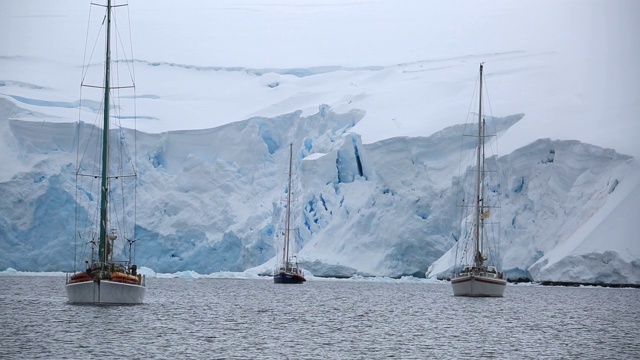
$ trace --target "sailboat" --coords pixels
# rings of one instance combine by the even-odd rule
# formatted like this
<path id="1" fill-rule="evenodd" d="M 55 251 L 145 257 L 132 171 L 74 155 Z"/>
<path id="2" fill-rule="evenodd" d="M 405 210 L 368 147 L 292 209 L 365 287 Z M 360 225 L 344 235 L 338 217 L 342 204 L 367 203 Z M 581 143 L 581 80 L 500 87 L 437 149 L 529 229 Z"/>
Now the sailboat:
<path id="1" fill-rule="evenodd" d="M 79 159 L 76 174 L 76 188 L 81 190 L 80 196 L 76 196 L 76 204 L 79 197 L 93 199 L 85 180 L 95 183 L 99 180 L 99 201 L 91 202 L 100 220 L 88 226 L 88 233 L 93 234 L 91 241 L 91 260 L 85 260 L 85 271 L 76 272 L 74 260 L 74 272 L 67 275 L 65 286 L 68 302 L 74 304 L 141 304 L 144 300 L 146 287 L 144 276 L 138 273 L 136 265 L 131 262 L 131 247 L 135 241 L 127 238 L 126 230 L 118 227 L 126 227 L 127 221 L 114 218 L 116 214 L 125 217 L 129 208 L 115 204 L 114 194 L 119 190 L 123 191 L 129 188 L 123 180 L 137 177 L 132 164 L 132 173 L 114 175 L 110 170 L 110 154 L 112 150 L 110 146 L 110 108 L 116 109 L 110 97 L 112 90 L 122 88 L 111 85 L 111 33 L 113 8 L 121 5 L 112 5 L 111 0 L 107 0 L 106 5 L 91 4 L 104 7 L 106 11 L 103 22 L 105 28 L 106 44 L 103 86 L 88 85 L 83 82 L 83 86 L 103 89 L 103 112 L 101 117 L 102 125 L 102 132 L 96 136 L 96 144 L 95 157 L 101 159 L 95 161 L 98 168 L 94 173 L 85 173 L 85 168 Z M 114 261 L 115 241 L 120 237 L 129 242 L 129 260 Z M 124 201 L 132 197 L 123 195 L 117 199 Z M 75 214 L 89 210 L 83 208 L 79 210 L 77 206 Z M 78 157 L 80 160 L 81 146 L 78 140 Z M 123 143 L 119 142 L 114 148 L 121 148 Z M 76 214 L 76 227 L 78 228 L 79 221 Z M 76 230 L 76 240 L 81 232 Z M 94 250 L 97 245 L 98 251 L 97 257 Z M 88 153 L 86 149 L 82 153 Z"/>
<path id="2" fill-rule="evenodd" d="M 482 101 L 483 79 L 483 64 L 480 63 L 480 79 L 478 125 L 476 137 L 477 142 L 476 149 L 475 187 L 473 200 L 472 229 L 470 238 L 471 242 L 470 261 L 460 267 L 454 266 L 454 275 L 451 280 L 454 296 L 485 297 L 503 297 L 507 282 L 504 275 L 499 271 L 495 265 L 491 264 L 486 254 L 489 248 L 486 227 L 490 214 L 490 209 L 494 206 L 485 199 L 484 180 L 486 171 L 485 166 L 485 140 L 487 136 L 485 130 L 486 124 L 483 114 Z"/>
<path id="3" fill-rule="evenodd" d="M 274 283 L 295 284 L 303 284 L 306 280 L 303 272 L 299 267 L 296 256 L 292 254 L 290 246 L 291 220 L 292 169 L 292 144 L 289 145 L 289 167 L 288 176 L 287 199 L 284 234 L 283 249 L 282 259 L 280 263 L 276 268 L 274 272 Z"/>

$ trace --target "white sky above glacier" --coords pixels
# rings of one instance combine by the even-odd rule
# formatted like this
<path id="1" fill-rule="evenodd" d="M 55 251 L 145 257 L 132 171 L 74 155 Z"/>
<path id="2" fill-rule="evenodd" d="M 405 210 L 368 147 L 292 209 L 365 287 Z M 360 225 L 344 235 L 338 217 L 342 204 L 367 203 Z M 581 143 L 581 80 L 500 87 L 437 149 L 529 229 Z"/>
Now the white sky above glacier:
<path id="1" fill-rule="evenodd" d="M 286 69 L 341 65 L 346 69 L 305 77 L 277 74 L 259 76 L 241 71 L 207 71 L 169 66 L 136 65 L 138 95 L 153 95 L 138 102 L 138 115 L 154 119 L 138 123 L 140 130 L 154 132 L 212 127 L 258 115 L 272 116 L 300 109 L 311 113 L 323 102 L 340 112 L 359 107 L 368 113 L 355 128 L 365 143 L 395 136 L 426 136 L 447 126 L 465 121 L 473 91 L 479 61 L 485 61 L 492 115 L 527 114 L 501 141 L 501 153 L 507 153 L 538 138 L 576 139 L 640 157 L 640 123 L 637 119 L 640 108 L 640 49 L 640 1 L 374 1 L 177 1 L 159 0 L 154 1 L 132 1 L 130 8 L 135 59 L 184 65 Z M 19 81 L 48 88 L 34 89 L 8 85 L 0 88 L 0 94 L 22 107 L 49 115 L 48 121 L 77 121 L 77 110 L 39 102 L 27 104 L 11 96 L 58 102 L 77 101 L 90 2 L 33 0 L 19 1 L 0 0 L 0 81 Z M 277 80 L 279 87 L 266 86 Z M 379 66 L 375 71 L 361 68 Z"/>

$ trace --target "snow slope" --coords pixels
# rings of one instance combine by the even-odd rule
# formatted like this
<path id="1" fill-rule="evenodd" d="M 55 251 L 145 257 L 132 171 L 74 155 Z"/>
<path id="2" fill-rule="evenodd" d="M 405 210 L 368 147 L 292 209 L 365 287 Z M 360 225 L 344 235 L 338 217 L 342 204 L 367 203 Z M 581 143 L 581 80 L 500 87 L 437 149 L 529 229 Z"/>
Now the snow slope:
<path id="1" fill-rule="evenodd" d="M 609 2 L 599 0 L 551 2 L 525 1 L 452 1 L 435 3 L 420 1 L 298 1 L 282 0 L 263 3 L 236 1 L 192 1 L 185 3 L 164 0 L 149 2 L 132 2 L 124 14 L 130 13 L 138 100 L 139 129 L 148 132 L 209 128 L 255 116 L 271 117 L 300 110 L 307 116 L 324 103 L 339 112 L 362 108 L 367 114 L 355 129 L 367 144 L 395 136 L 428 136 L 445 127 L 460 123 L 465 118 L 479 62 L 486 61 L 486 76 L 494 113 L 503 115 L 524 113 L 528 116 L 513 129 L 514 136 L 501 144 L 505 154 L 540 138 L 574 139 L 638 157 L 640 150 L 635 134 L 640 133 L 640 123 L 634 121 L 640 108 L 640 67 L 640 45 L 634 38 L 640 31 L 640 4 L 632 0 Z M 0 75 L 0 94 L 31 111 L 47 113 L 47 121 L 67 121 L 79 118 L 74 103 L 78 100 L 89 9 L 89 2 L 32 0 L 25 2 L 3 2 L 0 21 Z M 90 18 L 89 54 L 102 18 L 94 8 Z M 129 40 L 123 27 L 124 49 L 129 49 Z M 95 54 L 91 63 L 98 65 L 100 57 Z"/>
<path id="2" fill-rule="evenodd" d="M 637 169 L 626 169 L 625 177 L 630 181 L 618 182 L 616 178 L 608 184 L 611 197 L 599 210 L 591 213 L 589 219 L 575 232 L 533 264 L 530 269 L 533 278 L 555 281 L 585 281 L 593 283 L 631 283 L 638 278 L 640 251 L 634 236 L 640 229 L 640 225 L 637 220 L 640 215 L 640 184 Z M 602 247 L 602 243 L 607 243 L 606 247 Z"/>

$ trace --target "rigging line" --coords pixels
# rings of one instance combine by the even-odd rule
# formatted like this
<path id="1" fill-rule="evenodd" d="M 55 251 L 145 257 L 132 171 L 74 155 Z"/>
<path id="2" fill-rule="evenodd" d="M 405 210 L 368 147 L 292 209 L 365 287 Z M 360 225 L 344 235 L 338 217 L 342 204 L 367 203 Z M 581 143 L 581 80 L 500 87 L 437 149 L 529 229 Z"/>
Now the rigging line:
<path id="1" fill-rule="evenodd" d="M 137 241 L 136 236 L 137 213 L 137 177 L 138 176 L 134 177 L 134 198 L 133 202 L 134 202 L 133 221 L 132 238 L 134 242 Z M 135 248 L 133 257 L 130 250 L 130 256 L 132 256 L 132 260 L 134 264 L 135 262 Z"/>
<path id="2" fill-rule="evenodd" d="M 80 177 L 84 177 L 97 178 L 101 176 L 99 174 L 83 173 L 78 173 L 77 175 Z M 132 177 L 135 175 L 129 175 L 119 174 L 115 174 L 117 175 L 112 175 L 108 176 L 109 179 L 113 178 L 126 177 Z"/>
<path id="3" fill-rule="evenodd" d="M 134 177 L 134 200 L 133 231 L 132 236 L 134 243 L 136 239 L 135 227 L 137 223 L 137 174 L 136 170 L 137 156 L 137 91 L 135 85 L 136 84 L 135 77 L 135 67 L 134 62 L 133 47 L 130 9 L 128 1 L 126 3 L 127 15 L 127 19 L 129 26 L 129 40 L 131 60 L 130 70 L 130 74 L 132 78 L 134 96 L 133 97 L 134 125 L 133 131 L 134 135 L 134 152 L 133 160 L 131 164 Z M 133 257 L 130 251 L 131 262 L 132 260 L 135 264 L 135 247 L 133 251 Z M 129 153 L 128 148 L 126 153 Z"/>
<path id="4" fill-rule="evenodd" d="M 76 199 L 75 234 L 79 234 L 78 230 L 79 222 L 78 214 L 80 205 L 78 195 L 79 188 L 78 185 L 78 174 L 82 166 L 81 163 L 83 162 L 89 146 L 90 140 L 96 128 L 96 124 L 97 120 L 94 120 L 94 126 L 91 127 L 91 131 L 87 138 L 88 138 L 85 148 L 80 157 L 81 141 L 80 143 L 81 132 L 84 128 L 81 124 L 82 104 L 83 94 L 82 83 L 84 83 L 90 65 L 87 62 L 87 51 L 86 51 L 88 43 L 90 22 L 91 16 L 89 16 L 86 39 L 85 40 L 85 48 L 83 62 L 83 68 L 80 87 L 80 103 L 78 107 L 79 120 L 78 124 L 77 145 L 77 155 L 76 159 L 77 163 L 76 174 Z M 74 235 L 75 239 L 74 272 L 77 265 L 77 247 L 78 235 Z M 91 59 L 95 50 L 99 38 L 103 30 L 100 30 L 95 42 L 89 59 Z M 93 182 L 90 182 L 89 194 L 93 193 Z M 95 223 L 95 217 L 97 211 L 94 215 L 94 225 Z M 83 246 L 83 254 L 86 246 Z M 82 186 L 82 179 L 79 184 Z M 92 8 L 90 5 L 90 15 Z"/>
<path id="5" fill-rule="evenodd" d="M 98 201 L 92 206 L 91 202 L 93 201 L 93 194 L 97 191 L 93 188 L 99 183 L 92 178 L 88 179 L 89 183 L 89 187 L 88 192 L 91 196 L 91 198 L 87 198 L 87 210 L 93 209 L 93 215 L 91 219 L 89 212 L 87 215 L 87 220 L 90 221 L 91 226 L 85 228 L 86 230 L 87 238 L 93 238 L 93 233 L 95 231 L 93 227 L 100 224 L 98 217 L 100 205 Z M 98 137 L 96 133 L 99 128 L 97 124 L 98 120 L 98 115 L 96 112 L 96 119 L 94 119 L 94 123 L 91 127 L 91 131 L 87 139 L 85 153 L 88 149 L 93 137 L 97 138 Z M 94 139 L 93 164 L 93 168 L 95 169 L 98 163 L 101 151 L 101 143 Z M 102 102 L 101 103 L 101 107 L 103 107 Z M 84 153 L 82 158 L 84 159 Z"/>
<path id="6" fill-rule="evenodd" d="M 113 73 L 115 76 L 115 83 L 119 86 L 116 88 L 111 88 L 112 95 L 111 98 L 113 102 L 113 112 L 115 113 L 113 117 L 117 126 L 121 126 L 120 119 L 121 114 L 120 99 L 120 79 L 119 72 L 120 68 L 119 63 L 119 55 L 117 43 L 118 42 L 117 21 L 117 11 L 112 11 L 112 22 L 114 30 L 116 34 L 113 40 L 116 44 L 113 48 L 115 55 L 112 59 L 112 64 L 115 65 L 115 70 Z M 118 140 L 118 149 L 120 144 Z"/>
<path id="7" fill-rule="evenodd" d="M 95 85 L 82 84 L 83 87 L 94 88 L 104 89 L 104 86 L 100 85 L 101 86 Z M 120 89 L 133 88 L 133 86 L 110 86 L 110 89 L 114 90 L 115 89 Z"/>
<path id="8" fill-rule="evenodd" d="M 126 139 L 126 134 L 125 130 L 128 129 L 124 127 L 121 120 L 122 114 L 121 110 L 115 110 L 117 111 L 120 139 L 122 140 L 118 144 L 120 151 L 120 168 L 119 170 L 121 174 L 125 174 L 124 167 L 125 160 L 124 162 L 123 156 L 131 158 L 131 153 L 127 142 L 122 139 Z M 135 112 L 135 103 L 136 105 L 135 96 L 135 87 L 134 90 L 134 97 L 133 101 L 134 107 L 134 139 L 135 137 L 135 121 L 136 117 Z M 135 168 L 132 163 L 132 176 L 136 176 Z M 135 157 L 138 154 L 134 154 Z M 135 146 L 134 151 L 135 153 Z"/>
<path id="9" fill-rule="evenodd" d="M 109 89 L 112 94 L 111 98 L 113 102 L 113 116 L 110 117 L 109 121 L 115 122 L 116 127 L 122 128 L 119 120 L 120 118 L 121 111 L 120 102 L 120 88 L 112 89 Z M 109 219 L 115 222 L 115 229 L 122 229 L 120 222 L 120 218 L 118 215 L 118 205 L 113 201 L 109 201 L 110 213 Z M 112 63 L 116 67 L 112 73 L 115 78 L 114 83 L 120 85 L 119 68 L 118 60 L 119 58 L 118 46 L 117 45 L 113 47 Z M 115 171 L 117 173 L 121 173 L 122 165 L 122 154 L 119 136 L 116 143 L 117 152 L 119 156 L 115 159 L 119 167 Z M 113 11 L 112 16 L 112 22 L 115 34 L 114 41 L 116 44 L 118 39 L 117 34 L 117 11 Z M 110 185 L 114 183 L 112 178 L 109 181 L 109 197 L 113 197 L 113 192 L 115 189 Z M 113 259 L 114 251 L 112 243 L 111 250 L 112 261 Z M 121 188 L 120 192 L 122 195 L 122 202 L 124 202 L 124 194 Z M 114 228 L 114 224 L 109 224 L 112 230 Z M 119 133 L 116 129 L 115 134 L 119 135 Z M 112 137 L 111 133 L 107 136 Z M 110 147 L 107 151 L 111 151 Z"/>
<path id="10" fill-rule="evenodd" d="M 74 218 L 74 255 L 73 272 L 76 273 L 77 267 L 78 228 L 78 175 L 80 164 L 80 140 L 81 126 L 82 100 L 82 83 L 84 79 L 85 73 L 86 57 L 90 25 L 91 11 L 92 6 L 90 5 L 89 16 L 87 22 L 87 26 L 83 56 L 83 62 L 80 79 L 80 85 L 78 111 L 78 122 L 76 128 L 76 163 L 75 186 L 75 195 Z"/>
<path id="11" fill-rule="evenodd" d="M 118 43 L 124 55 L 124 60 L 121 62 L 124 62 L 127 67 L 127 69 L 129 73 L 130 78 L 134 83 L 134 78 L 132 72 L 132 68 L 133 60 L 132 56 L 130 61 L 127 57 L 127 52 L 125 48 L 124 47 L 124 42 L 122 39 L 117 22 L 114 22 L 116 34 L 116 36 L 119 41 Z M 129 64 L 131 61 L 131 65 Z"/>
<path id="12" fill-rule="evenodd" d="M 76 125 L 76 168 L 75 185 L 76 191 L 74 215 L 73 234 L 74 239 L 73 244 L 73 272 L 75 275 L 76 269 L 76 265 L 78 261 L 78 236 L 76 235 L 78 232 L 78 177 L 80 158 L 80 118 L 81 114 L 80 106 L 78 106 L 78 122 Z M 82 103 L 82 87 L 80 87 L 80 103 Z"/>
<path id="13" fill-rule="evenodd" d="M 76 128 L 76 170 L 76 176 L 79 171 L 80 167 L 80 141 L 81 129 L 82 107 L 82 86 L 80 86 L 80 93 L 79 100 L 80 102 L 78 106 L 78 122 Z M 76 182 L 76 187 L 77 185 L 77 180 Z"/>
<path id="14" fill-rule="evenodd" d="M 86 239 L 95 239 L 94 234 L 97 232 L 96 227 L 97 225 L 99 227 L 100 222 L 98 218 L 99 218 L 99 213 L 100 207 L 99 202 L 95 202 L 91 207 L 92 199 L 87 199 L 87 217 L 86 219 L 90 226 L 86 226 L 84 230 Z M 93 185 L 98 182 L 94 181 L 90 181 L 91 186 L 90 189 L 90 194 L 93 194 Z M 92 214 L 89 209 L 93 209 Z"/>
<path id="15" fill-rule="evenodd" d="M 79 115 L 79 121 L 81 121 L 82 96 L 82 90 L 83 84 L 89 69 L 89 65 L 86 60 L 86 52 L 88 41 L 89 35 L 89 31 L 91 20 L 91 14 L 92 6 L 90 6 L 89 16 L 88 21 L 87 28 L 87 32 L 85 40 L 85 48 L 83 56 L 83 67 L 80 85 L 80 102 L 78 107 Z M 81 167 L 80 162 L 84 157 L 84 152 L 82 157 L 79 156 L 80 152 L 80 146 L 79 148 L 80 140 L 78 135 L 77 162 L 77 167 L 76 171 L 79 171 L 80 167 Z M 91 54 L 89 58 L 89 63 L 93 55 L 99 38 L 102 31 L 102 27 L 96 38 Z M 86 147 L 85 152 L 86 154 Z"/>
<path id="16" fill-rule="evenodd" d="M 83 255 L 86 254 L 86 246 L 87 246 L 86 242 L 83 242 L 82 245 L 82 253 Z M 82 237 L 79 231 L 78 231 L 76 236 L 81 238 L 80 239 L 82 240 Z"/>
<path id="17" fill-rule="evenodd" d="M 498 257 L 499 253 L 496 246 L 496 239 L 498 236 L 495 228 L 500 225 L 496 222 L 489 222 L 487 228 L 489 229 L 485 229 L 486 233 L 486 238 L 489 239 L 490 234 L 493 241 L 488 242 L 487 249 L 487 255 L 489 259 L 491 264 L 495 266 L 497 265 Z"/>
<path id="18" fill-rule="evenodd" d="M 85 43 L 83 55 L 83 62 L 80 83 L 81 85 L 84 81 L 85 75 L 86 75 L 85 71 L 86 61 L 87 50 L 89 35 L 89 31 L 91 19 L 91 11 L 92 7 L 93 6 L 89 5 L 89 16 L 87 20 L 87 27 L 85 39 Z"/>
<path id="19" fill-rule="evenodd" d="M 136 169 L 137 159 L 137 100 L 137 93 L 135 85 L 133 89 L 134 95 L 133 101 L 134 113 L 134 127 L 133 131 L 134 135 L 134 156 L 133 160 L 131 164 L 134 175 L 134 200 L 133 229 L 133 241 L 137 241 L 136 236 L 137 212 L 137 173 Z M 135 247 L 134 249 L 134 255 L 131 260 L 135 263 Z M 132 61 L 132 67 L 134 66 Z"/>
<path id="20" fill-rule="evenodd" d="M 76 179 L 75 184 L 76 182 L 75 191 L 75 200 L 74 221 L 74 261 L 73 270 L 74 274 L 76 273 L 77 257 L 77 245 L 78 239 L 77 235 L 78 221 L 78 182 L 78 177 L 76 173 Z"/>
<path id="21" fill-rule="evenodd" d="M 112 48 L 115 55 L 112 59 L 112 65 L 115 65 L 115 70 L 113 73 L 115 76 L 115 81 L 114 83 L 120 86 L 119 65 L 119 55 L 117 43 L 118 42 L 117 29 L 117 11 L 112 11 L 112 18 L 113 30 L 116 34 L 113 39 L 113 42 L 117 44 Z M 115 114 L 114 118 L 117 125 L 122 125 L 119 123 L 120 115 L 120 89 L 118 88 L 116 89 L 109 89 L 112 93 L 113 110 Z M 119 147 L 119 141 L 118 144 Z"/>
<path id="22" fill-rule="evenodd" d="M 98 124 L 97 126 L 99 114 L 97 112 L 94 119 L 94 122 L 92 127 L 91 125 L 91 130 L 88 136 L 87 135 L 87 139 L 83 153 L 78 164 L 77 172 L 80 172 L 81 166 L 81 164 L 84 160 L 86 154 L 88 150 L 91 140 L 95 132 L 97 128 L 98 130 Z M 96 162 L 98 157 L 99 157 L 97 152 L 94 152 L 94 163 Z M 101 101 L 101 106 L 99 107 L 102 107 L 102 103 Z"/>
<path id="23" fill-rule="evenodd" d="M 471 115 L 471 108 L 472 108 L 476 92 L 478 85 L 478 80 L 479 74 L 475 81 L 474 89 L 472 95 L 472 99 L 469 104 L 469 109 L 468 107 L 467 115 L 463 129 L 463 132 L 460 144 L 460 154 L 458 172 L 460 179 L 462 175 L 462 166 L 463 162 L 462 160 L 464 152 L 465 154 L 464 147 L 465 139 L 467 128 L 469 124 L 469 118 Z M 461 182 L 462 185 L 465 182 Z M 460 193 L 459 191 L 458 197 Z"/>
<path id="24" fill-rule="evenodd" d="M 486 154 L 485 150 L 486 128 L 486 122 L 485 118 L 481 113 L 481 118 L 482 119 L 478 120 L 482 122 L 480 137 L 478 140 L 482 142 L 480 149 L 482 150 L 480 155 L 481 161 L 479 165 L 481 173 L 480 174 L 480 193 L 479 195 L 482 203 L 478 205 L 478 210 L 481 214 L 485 211 L 486 191 L 486 175 L 485 170 Z M 485 233 L 479 233 L 479 245 L 482 252 L 486 241 Z M 484 221 L 481 217 L 478 226 L 482 227 L 483 232 L 484 230 Z"/>
<path id="25" fill-rule="evenodd" d="M 131 70 L 134 86 L 135 84 L 135 75 L 134 56 L 133 51 L 132 32 L 131 23 L 130 19 L 131 19 L 128 0 L 127 2 L 127 8 L 126 6 L 127 12 L 127 19 L 129 23 L 129 42 L 130 46 L 131 62 Z"/>
<path id="26" fill-rule="evenodd" d="M 123 176 L 119 177 L 121 189 L 122 201 L 122 209 L 123 219 L 122 228 L 123 238 L 126 238 L 127 221 L 126 217 L 125 200 L 125 196 L 124 192 L 125 188 L 125 177 Z M 120 160 L 121 173 L 124 173 L 123 168 L 123 164 L 122 153 L 121 151 Z M 120 128 L 121 134 L 122 132 L 122 128 Z"/>
<path id="27" fill-rule="evenodd" d="M 127 6 L 127 4 L 119 4 L 121 5 L 116 4 L 112 4 L 111 7 L 112 9 L 120 7 Z M 93 3 L 90 4 L 97 6 L 103 7 L 106 8 L 107 6 L 107 5 L 96 3 L 91 2 Z"/>
<path id="28" fill-rule="evenodd" d="M 499 183 L 500 175 L 498 163 L 499 157 L 499 147 L 497 139 L 498 134 L 497 129 L 495 118 L 494 118 L 490 99 L 488 87 L 488 83 L 485 77 L 485 83 L 484 85 L 486 94 L 486 98 L 488 105 L 489 109 L 489 113 L 492 119 L 493 129 L 493 133 L 496 134 L 494 144 L 490 144 L 491 146 L 495 145 L 495 150 L 493 153 L 495 156 L 495 166 L 497 179 L 496 182 Z M 496 216 L 500 219 L 503 213 L 500 211 L 501 205 L 501 197 L 499 191 L 496 196 L 497 196 L 497 207 L 498 207 Z M 499 229 L 498 230 L 495 243 L 496 253 L 498 253 L 498 250 L 501 239 L 501 233 Z M 498 228 L 500 227 L 499 224 L 502 222 L 498 221 Z"/>
<path id="29" fill-rule="evenodd" d="M 119 88 L 114 91 L 114 103 L 115 120 L 117 129 L 116 133 L 118 136 L 117 146 L 119 158 L 117 159 L 119 160 L 118 165 L 119 165 L 118 172 L 123 174 L 123 147 L 122 143 L 123 131 L 121 119 L 122 117 L 121 92 Z M 120 82 L 119 71 L 119 66 L 116 66 L 115 77 L 116 75 L 116 81 L 119 85 Z M 116 59 L 118 59 L 118 51 L 116 45 Z"/>
<path id="30" fill-rule="evenodd" d="M 490 257 L 493 264 L 494 265 L 495 265 L 496 259 L 496 255 L 497 253 L 495 244 L 497 235 L 496 236 L 496 231 L 495 229 L 496 225 L 494 222 L 490 222 L 488 227 L 487 234 L 487 240 L 491 234 L 492 241 L 490 242 L 489 243 L 487 247 L 488 251 L 487 251 Z"/>
<path id="31" fill-rule="evenodd" d="M 80 86 L 80 104 L 78 107 L 78 121 L 77 125 L 76 144 L 76 174 L 78 174 L 80 170 L 80 141 L 81 133 L 84 128 L 81 123 L 82 113 L 81 107 L 83 95 L 82 94 L 82 86 Z"/>
<path id="32" fill-rule="evenodd" d="M 456 196 L 456 203 L 460 203 L 460 197 L 462 196 L 462 202 L 465 202 L 466 197 L 465 183 L 462 172 L 463 157 L 465 152 L 464 146 L 465 142 L 465 136 L 469 122 L 469 118 L 471 115 L 471 109 L 473 105 L 476 92 L 478 85 L 479 74 L 478 72 L 473 90 L 466 117 L 462 132 L 460 143 L 460 147 L 458 167 L 458 189 Z M 462 222 L 464 225 L 464 229 L 460 228 L 458 240 L 456 243 L 456 256 L 454 259 L 454 266 L 453 270 L 455 275 L 458 251 L 458 247 L 461 241 L 462 241 L 465 246 L 461 255 L 461 262 L 465 255 L 466 251 L 466 242 L 467 244 L 466 236 L 463 236 L 463 229 L 466 233 L 466 223 L 465 218 L 468 211 L 465 206 L 461 206 L 458 212 L 456 219 L 458 219 L 458 227 L 460 227 Z M 469 162 L 465 160 L 465 164 Z"/>
<path id="33" fill-rule="evenodd" d="M 91 53 L 87 62 L 84 62 L 86 60 L 83 60 L 83 72 L 82 80 L 81 85 L 83 85 L 87 74 L 91 65 L 91 59 L 93 58 L 93 54 L 94 54 L 97 47 L 97 44 L 101 37 L 102 31 L 104 27 L 104 23 L 106 16 L 103 19 L 102 25 L 96 36 L 93 47 Z M 85 52 L 84 56 L 86 59 L 86 49 Z M 88 29 L 87 31 L 87 38 L 88 36 Z"/>
<path id="34" fill-rule="evenodd" d="M 100 115 L 100 111 L 96 111 L 93 125 L 89 134 L 87 137 L 85 148 L 82 155 L 80 159 L 81 159 L 80 162 L 84 161 L 85 156 L 88 150 L 92 137 L 93 138 L 95 131 L 101 127 L 98 124 L 99 119 Z M 98 153 L 96 151 L 94 154 L 94 163 L 96 162 L 99 157 Z M 99 108 L 99 109 L 103 109 L 104 105 L 103 100 L 102 98 Z M 79 162 L 77 171 L 80 171 L 81 165 Z"/>
<path id="35" fill-rule="evenodd" d="M 121 174 L 124 173 L 123 168 L 123 150 L 122 141 L 123 131 L 122 124 L 120 120 L 121 114 L 121 109 L 119 101 L 120 95 L 120 90 L 114 90 L 114 95 L 112 98 L 117 99 L 113 109 L 115 113 L 114 120 L 116 123 L 116 127 L 114 130 L 115 134 L 110 134 L 110 136 L 117 136 L 116 149 L 118 153 L 116 158 L 118 167 L 117 167 L 116 172 Z M 124 175 L 111 180 L 112 181 L 117 179 L 119 184 L 119 192 L 121 196 L 120 203 L 122 206 L 122 223 L 119 215 L 118 214 L 118 204 L 112 201 L 110 203 L 112 211 L 115 215 L 110 218 L 115 220 L 117 225 L 116 228 L 119 229 L 121 237 L 126 237 L 124 233 L 126 225 L 125 210 L 124 181 Z M 117 66 L 116 68 L 115 75 L 119 83 L 119 71 Z M 115 186 L 109 189 L 111 192 L 116 191 Z"/>
<path id="36" fill-rule="evenodd" d="M 112 217 L 111 215 L 110 219 L 115 219 L 115 225 L 116 234 L 121 238 L 126 238 L 123 236 L 124 230 L 124 211 L 123 213 L 122 224 L 121 219 L 118 213 L 118 204 L 116 204 L 114 199 L 114 201 L 110 202 Z M 124 205 L 124 193 L 121 187 L 120 192 L 122 195 L 122 200 Z M 112 245 L 112 257 L 115 252 Z M 110 188 L 111 193 L 114 189 Z M 114 226 L 111 226 L 111 229 L 114 229 Z"/>
<path id="37" fill-rule="evenodd" d="M 453 278 L 456 274 L 456 267 L 458 255 L 458 250 L 461 238 L 459 237 L 456 242 L 455 247 L 455 251 L 454 262 L 452 270 L 452 274 L 451 277 Z"/>
<path id="38" fill-rule="evenodd" d="M 497 138 L 498 133 L 497 130 L 495 118 L 494 118 L 490 100 L 489 91 L 487 82 L 485 77 L 485 82 L 484 86 L 486 94 L 486 100 L 488 104 L 489 109 L 489 113 L 492 120 L 493 129 L 493 134 L 495 134 L 495 150 L 494 154 L 496 157 L 496 162 L 497 164 L 497 159 L 499 155 L 498 143 Z"/>
<path id="39" fill-rule="evenodd" d="M 484 84 L 484 88 L 486 95 L 486 100 L 488 104 L 489 109 L 489 113 L 492 118 L 493 118 L 493 113 L 492 111 L 490 99 L 488 90 L 488 86 L 487 81 L 485 76 Z M 495 129 L 495 125 L 494 123 L 494 127 Z"/>
<path id="40" fill-rule="evenodd" d="M 133 101 L 134 113 L 134 158 L 132 164 L 133 170 L 136 175 L 134 182 L 134 232 L 133 236 L 135 242 L 135 224 L 137 224 L 137 173 L 136 166 L 138 157 L 137 156 L 137 94 L 137 90 L 135 86 L 136 81 L 135 76 L 135 69 L 133 49 L 132 35 L 130 17 L 131 19 L 129 7 L 127 6 L 128 19 L 130 32 L 129 31 L 130 43 L 130 51 L 132 60 L 131 65 L 133 77 L 134 89 L 133 87 L 134 95 Z"/>
<path id="41" fill-rule="evenodd" d="M 118 96 L 117 97 L 118 105 L 117 109 L 113 109 L 117 112 L 117 117 L 116 117 L 119 128 L 121 139 L 124 135 L 124 130 L 122 123 L 122 116 L 121 95 L 120 88 L 127 88 L 131 87 L 135 89 L 135 84 L 132 86 L 120 87 L 116 87 Z M 130 156 L 130 154 L 126 142 L 118 141 L 118 147 L 120 150 L 120 172 L 124 174 L 124 165 L 123 156 Z M 120 78 L 119 73 L 120 65 L 119 67 L 120 61 L 118 55 L 118 48 L 116 45 L 116 55 L 117 59 L 116 62 L 117 64 L 116 69 L 117 83 L 120 84 Z M 118 12 L 114 12 L 114 24 L 116 28 L 116 32 L 120 41 L 120 46 L 123 43 L 119 33 L 117 22 L 115 19 L 115 14 Z M 126 60 L 126 51 L 121 46 L 123 54 L 125 55 L 125 63 L 129 71 L 129 76 L 131 73 L 128 62 Z M 135 97 L 134 100 L 135 103 Z"/>

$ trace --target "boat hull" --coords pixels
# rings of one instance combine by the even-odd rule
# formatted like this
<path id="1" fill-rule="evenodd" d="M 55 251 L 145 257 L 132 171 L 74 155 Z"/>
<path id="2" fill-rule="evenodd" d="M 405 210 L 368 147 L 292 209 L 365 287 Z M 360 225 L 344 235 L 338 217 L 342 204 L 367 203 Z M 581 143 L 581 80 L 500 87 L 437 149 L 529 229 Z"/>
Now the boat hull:
<path id="1" fill-rule="evenodd" d="M 503 297 L 507 281 L 504 279 L 499 279 L 473 275 L 463 276 L 451 280 L 452 289 L 455 296 L 482 297 Z"/>
<path id="2" fill-rule="evenodd" d="M 67 284 L 65 287 L 68 299 L 68 303 L 75 304 L 131 304 L 143 304 L 146 289 L 143 285 L 131 284 L 106 280 L 99 281 L 89 281 Z"/>
<path id="3" fill-rule="evenodd" d="M 303 276 L 296 274 L 292 274 L 284 272 L 281 272 L 275 275 L 274 276 L 274 283 L 291 284 L 301 284 L 305 282 L 306 280 Z"/>

